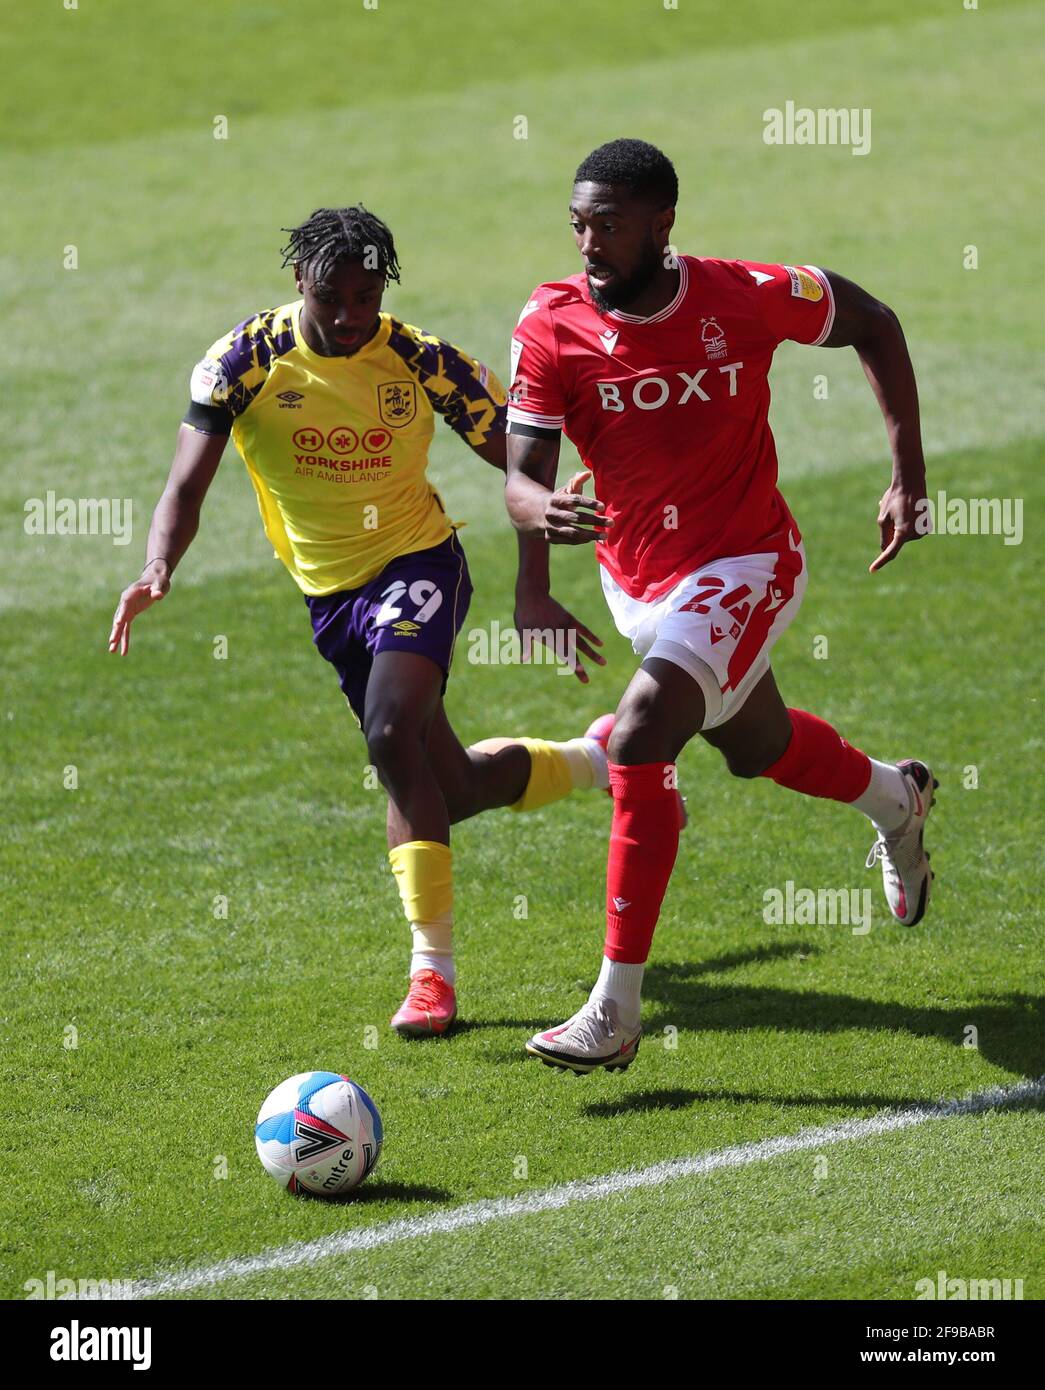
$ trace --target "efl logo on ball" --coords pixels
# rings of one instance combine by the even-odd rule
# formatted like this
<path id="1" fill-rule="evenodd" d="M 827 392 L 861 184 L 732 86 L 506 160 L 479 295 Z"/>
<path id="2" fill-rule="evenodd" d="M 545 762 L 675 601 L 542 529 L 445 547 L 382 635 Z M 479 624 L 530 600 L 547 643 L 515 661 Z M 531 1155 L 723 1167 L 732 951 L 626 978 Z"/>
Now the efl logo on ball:
<path id="1" fill-rule="evenodd" d="M 268 1173 L 291 1193 L 303 1190 L 316 1195 L 330 1197 L 344 1194 L 359 1185 L 377 1164 L 383 1140 L 382 1123 L 376 1107 L 364 1089 L 344 1075 L 322 1070 L 295 1075 L 277 1086 L 266 1099 L 257 1117 L 255 1137 L 259 1158 Z"/>

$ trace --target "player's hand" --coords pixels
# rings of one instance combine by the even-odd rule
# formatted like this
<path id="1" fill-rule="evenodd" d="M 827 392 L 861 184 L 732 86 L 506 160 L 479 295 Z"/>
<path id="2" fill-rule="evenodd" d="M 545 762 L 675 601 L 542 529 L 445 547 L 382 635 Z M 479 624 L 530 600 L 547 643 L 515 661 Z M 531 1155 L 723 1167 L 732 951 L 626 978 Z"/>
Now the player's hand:
<path id="1" fill-rule="evenodd" d="M 917 486 L 892 484 L 883 495 L 880 502 L 878 517 L 881 551 L 869 567 L 869 572 L 874 573 L 893 560 L 906 543 L 920 539 L 930 530 L 929 517 L 924 506 L 926 496 L 924 482 Z"/>
<path id="2" fill-rule="evenodd" d="M 595 541 L 607 533 L 613 522 L 605 516 L 605 504 L 594 497 L 585 496 L 583 492 L 584 483 L 592 475 L 589 469 L 575 474 L 565 486 L 548 495 L 544 517 L 544 534 L 549 543 L 570 544 L 581 544 Z"/>
<path id="3" fill-rule="evenodd" d="M 128 652 L 130 626 L 134 618 L 157 601 L 161 600 L 170 589 L 170 575 L 164 566 L 149 566 L 142 576 L 123 591 L 115 613 L 108 644 L 108 652 L 124 655 Z"/>
<path id="4" fill-rule="evenodd" d="M 532 637 L 528 641 L 526 635 L 551 630 L 555 633 L 556 655 L 565 658 L 577 678 L 583 683 L 589 683 L 589 677 L 581 659 L 582 655 L 598 665 L 606 665 L 606 658 L 596 650 L 603 641 L 545 591 L 517 595 L 514 623 L 517 630 L 524 637 L 523 650 L 524 660 L 530 660 Z"/>

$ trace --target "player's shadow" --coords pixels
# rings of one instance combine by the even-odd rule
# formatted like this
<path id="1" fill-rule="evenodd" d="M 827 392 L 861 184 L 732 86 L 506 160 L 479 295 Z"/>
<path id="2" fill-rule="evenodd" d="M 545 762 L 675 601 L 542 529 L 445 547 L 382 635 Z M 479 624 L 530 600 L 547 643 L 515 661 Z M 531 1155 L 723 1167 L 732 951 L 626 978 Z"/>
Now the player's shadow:
<path id="1" fill-rule="evenodd" d="M 611 1118 L 628 1113 L 683 1109 L 693 1105 L 723 1102 L 734 1104 L 767 1104 L 805 1108 L 837 1107 L 848 1115 L 861 1108 L 884 1109 L 906 1109 L 924 1103 L 924 1098 L 907 1095 L 870 1094 L 798 1095 L 752 1091 L 740 1092 L 722 1089 L 692 1090 L 678 1088 L 636 1093 L 613 1101 L 599 1102 L 584 1106 L 583 1113 L 596 1118 Z"/>
<path id="2" fill-rule="evenodd" d="M 552 1025 L 547 1013 L 527 1018 L 479 1018 L 457 1019 L 441 1037 L 448 1038 L 474 1031 L 509 1030 L 530 1036 L 539 1029 Z M 791 944 L 766 946 L 753 951 L 724 955 L 699 967 L 702 972 L 725 971 L 742 965 L 789 957 L 800 951 L 812 954 L 820 948 L 810 945 Z M 509 1051 L 495 1051 L 484 1054 L 486 1060 L 503 1061 L 518 1061 L 519 1048 Z"/>
<path id="3" fill-rule="evenodd" d="M 957 1048 L 964 1044 L 970 1024 L 976 1027 L 979 1052 L 984 1058 L 1019 1076 L 1037 1077 L 1045 1070 L 1045 998 L 1022 993 L 985 994 L 975 1001 L 952 1007 L 922 1006 L 877 1001 L 839 993 L 790 991 L 773 986 L 743 985 L 713 979 L 724 971 L 796 954 L 816 954 L 818 948 L 797 941 L 735 953 L 692 964 L 655 964 L 646 969 L 642 991 L 646 1000 L 659 1006 L 643 1020 L 647 1039 L 670 1024 L 696 1032 L 724 1031 L 733 1032 L 747 1028 L 793 1032 L 827 1033 L 848 1031 L 891 1032 L 941 1040 Z"/>

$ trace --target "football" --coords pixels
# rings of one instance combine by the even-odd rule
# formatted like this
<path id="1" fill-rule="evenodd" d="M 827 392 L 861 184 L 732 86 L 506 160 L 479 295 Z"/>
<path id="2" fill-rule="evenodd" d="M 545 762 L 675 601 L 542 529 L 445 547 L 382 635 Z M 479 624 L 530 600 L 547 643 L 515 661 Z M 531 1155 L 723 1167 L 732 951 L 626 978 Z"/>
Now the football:
<path id="1" fill-rule="evenodd" d="M 376 1166 L 383 1142 L 383 1129 L 378 1110 L 363 1088 L 340 1073 L 313 1071 L 292 1076 L 275 1088 L 264 1101 L 257 1118 L 255 1139 L 258 1155 L 266 1171 L 289 1192 L 305 1191 L 325 1198 L 342 1195 L 358 1186 Z"/>

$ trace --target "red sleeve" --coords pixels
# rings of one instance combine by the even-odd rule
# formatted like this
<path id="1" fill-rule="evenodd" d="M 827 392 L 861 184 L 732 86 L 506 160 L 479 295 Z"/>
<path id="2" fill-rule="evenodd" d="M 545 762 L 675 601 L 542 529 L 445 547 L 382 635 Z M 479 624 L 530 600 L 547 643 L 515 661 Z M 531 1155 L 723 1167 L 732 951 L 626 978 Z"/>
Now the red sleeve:
<path id="1" fill-rule="evenodd" d="M 536 290 L 524 307 L 511 340 L 511 372 L 509 388 L 508 423 L 527 424 L 547 429 L 562 429 L 565 415 L 565 397 L 559 373 L 557 346 L 550 316 Z"/>
<path id="2" fill-rule="evenodd" d="M 750 275 L 755 286 L 754 301 L 770 334 L 778 342 L 787 339 L 809 345 L 820 345 L 829 334 L 834 320 L 834 297 L 827 275 L 817 267 L 807 265 L 797 266 L 740 261 L 739 265 Z"/>

